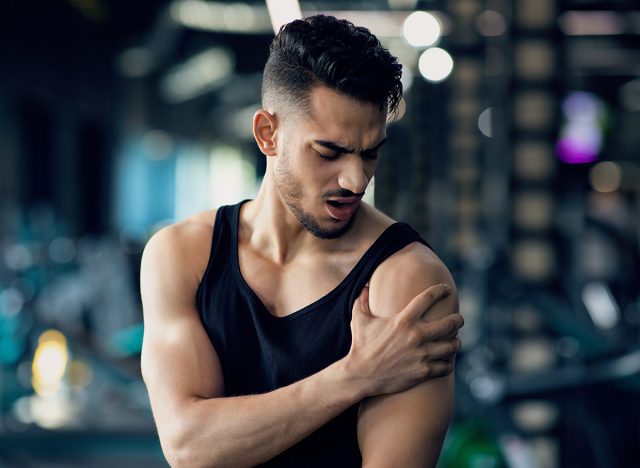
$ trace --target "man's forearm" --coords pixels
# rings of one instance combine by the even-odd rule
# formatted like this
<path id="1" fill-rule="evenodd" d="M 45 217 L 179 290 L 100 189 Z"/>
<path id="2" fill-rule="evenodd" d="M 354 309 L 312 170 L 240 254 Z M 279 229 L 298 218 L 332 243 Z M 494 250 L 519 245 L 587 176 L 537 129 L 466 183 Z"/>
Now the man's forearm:
<path id="1" fill-rule="evenodd" d="M 179 435 L 171 444 L 163 444 L 168 459 L 174 467 L 227 466 L 251 466 L 268 460 L 290 447 L 366 396 L 353 379 L 348 377 L 343 361 L 338 361 L 320 372 L 298 382 L 265 394 L 193 400 L 185 405 L 181 421 L 175 421 L 181 428 Z"/>

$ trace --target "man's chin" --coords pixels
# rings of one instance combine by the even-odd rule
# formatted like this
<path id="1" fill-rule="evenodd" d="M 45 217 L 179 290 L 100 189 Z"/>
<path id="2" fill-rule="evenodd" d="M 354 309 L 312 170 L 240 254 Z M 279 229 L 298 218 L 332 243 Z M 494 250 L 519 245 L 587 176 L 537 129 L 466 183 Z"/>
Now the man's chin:
<path id="1" fill-rule="evenodd" d="M 305 213 L 303 216 L 298 216 L 298 220 L 307 231 L 317 238 L 327 240 L 338 238 L 342 236 L 351 228 L 355 215 L 346 220 L 331 220 L 322 224 L 322 225 Z"/>

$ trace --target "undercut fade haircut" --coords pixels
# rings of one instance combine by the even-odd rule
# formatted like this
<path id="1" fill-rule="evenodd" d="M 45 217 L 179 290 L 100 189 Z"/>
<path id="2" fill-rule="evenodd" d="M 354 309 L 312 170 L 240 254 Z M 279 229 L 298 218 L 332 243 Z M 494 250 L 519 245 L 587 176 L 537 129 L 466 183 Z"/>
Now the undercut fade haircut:
<path id="1" fill-rule="evenodd" d="M 269 56 L 264 70 L 262 88 L 262 102 L 264 107 L 286 105 L 287 111 L 309 113 L 309 94 L 313 86 L 321 84 L 358 100 L 377 104 L 381 111 L 387 111 L 394 116 L 402 97 L 401 66 L 396 59 L 367 28 L 357 26 L 346 20 L 324 15 L 317 15 L 301 20 L 297 20 L 284 25 L 271 43 Z"/>

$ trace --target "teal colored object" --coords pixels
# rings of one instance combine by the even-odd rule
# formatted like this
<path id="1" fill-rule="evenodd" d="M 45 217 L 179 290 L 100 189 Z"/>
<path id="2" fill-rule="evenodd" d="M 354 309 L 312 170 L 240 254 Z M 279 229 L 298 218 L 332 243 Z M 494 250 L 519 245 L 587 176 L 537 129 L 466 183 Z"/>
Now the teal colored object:
<path id="1" fill-rule="evenodd" d="M 120 330 L 112 335 L 110 340 L 112 349 L 118 356 L 126 357 L 140 354 L 142 348 L 142 344 L 144 329 L 143 324 L 139 324 Z"/>
<path id="2" fill-rule="evenodd" d="M 0 315 L 0 362 L 4 365 L 16 364 L 24 350 L 24 340 L 19 339 L 16 335 L 20 324 L 17 316 L 7 317 Z"/>

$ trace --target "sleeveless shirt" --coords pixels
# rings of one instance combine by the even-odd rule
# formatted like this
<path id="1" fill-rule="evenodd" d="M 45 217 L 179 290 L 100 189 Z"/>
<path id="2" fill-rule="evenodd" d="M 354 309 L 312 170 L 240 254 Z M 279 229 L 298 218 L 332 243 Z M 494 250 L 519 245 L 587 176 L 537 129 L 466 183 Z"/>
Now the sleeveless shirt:
<path id="1" fill-rule="evenodd" d="M 210 257 L 196 296 L 200 318 L 220 360 L 224 381 L 224 395 L 229 396 L 265 393 L 290 384 L 316 373 L 348 354 L 351 343 L 350 321 L 353 303 L 379 264 L 391 255 L 414 241 L 418 241 L 428 245 L 407 223 L 393 223 L 379 236 L 338 286 L 320 299 L 289 315 L 282 317 L 272 315 L 242 277 L 238 260 L 238 224 L 241 204 L 220 207 L 216 214 Z M 357 438 L 357 416 L 359 404 L 355 404 L 301 441 L 261 466 L 284 467 L 356 467 L 362 464 Z"/>

